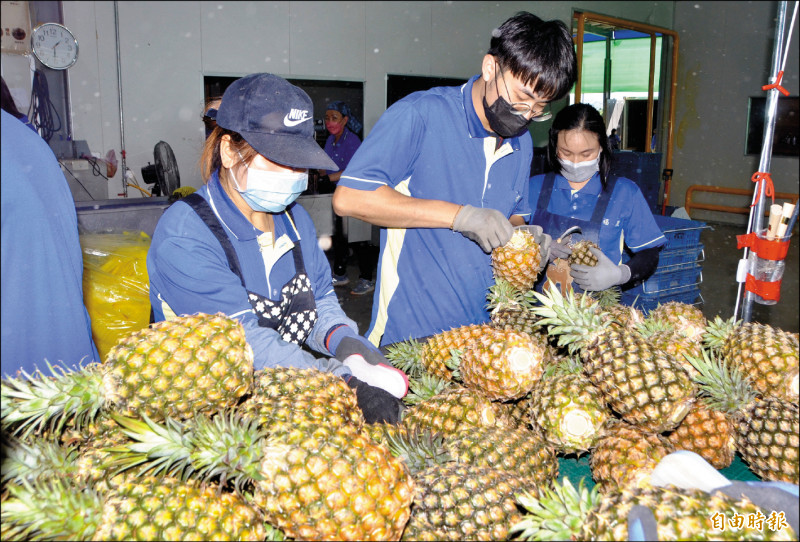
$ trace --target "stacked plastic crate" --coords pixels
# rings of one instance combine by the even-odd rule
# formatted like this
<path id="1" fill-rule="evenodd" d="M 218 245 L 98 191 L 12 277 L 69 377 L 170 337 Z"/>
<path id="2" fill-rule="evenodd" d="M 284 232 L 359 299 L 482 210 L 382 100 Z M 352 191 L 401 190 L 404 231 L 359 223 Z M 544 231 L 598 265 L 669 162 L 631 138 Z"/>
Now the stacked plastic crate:
<path id="1" fill-rule="evenodd" d="M 633 305 L 647 313 L 660 304 L 669 301 L 677 301 L 690 304 L 698 304 L 703 302 L 699 287 L 702 282 L 702 263 L 704 259 L 704 248 L 700 240 L 702 230 L 709 227 L 703 222 L 657 215 L 653 216 L 667 239 L 667 243 L 660 253 L 658 268 L 651 277 L 637 286 L 622 293 L 622 303 L 629 305 Z"/>

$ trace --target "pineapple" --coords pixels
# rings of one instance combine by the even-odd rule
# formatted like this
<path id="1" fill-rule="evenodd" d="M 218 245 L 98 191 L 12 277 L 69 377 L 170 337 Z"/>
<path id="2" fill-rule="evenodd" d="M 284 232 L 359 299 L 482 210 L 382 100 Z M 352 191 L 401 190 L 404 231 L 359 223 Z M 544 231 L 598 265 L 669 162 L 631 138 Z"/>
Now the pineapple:
<path id="1" fill-rule="evenodd" d="M 512 526 L 522 519 L 518 509 L 513 495 L 522 489 L 522 483 L 515 475 L 502 470 L 459 463 L 449 463 L 430 467 L 415 475 L 416 487 L 412 516 L 401 540 L 505 540 Z"/>
<path id="2" fill-rule="evenodd" d="M 707 320 L 700 309 L 690 304 L 674 301 L 665 302 L 660 304 L 649 313 L 649 320 L 662 321 L 668 326 L 673 328 L 689 340 L 696 342 L 702 342 L 702 338 L 705 332 Z"/>
<path id="3" fill-rule="evenodd" d="M 238 495 L 221 492 L 213 486 L 204 486 L 192 481 L 183 482 L 171 477 L 158 478 L 150 476 L 142 479 L 128 481 L 106 494 L 73 486 L 61 480 L 52 479 L 9 486 L 10 497 L 3 505 L 3 523 L 15 529 L 20 539 L 101 540 L 136 541 L 167 540 L 264 540 L 266 532 L 262 517 Z"/>
<path id="4" fill-rule="evenodd" d="M 531 390 L 543 373 L 543 363 L 548 359 L 548 350 L 545 344 L 524 333 L 497 329 L 490 326 L 483 326 L 483 336 L 472 341 L 465 349 L 460 358 L 458 373 L 465 386 L 480 391 L 493 400 L 506 400 L 520 398 Z"/>
<path id="5" fill-rule="evenodd" d="M 722 469 L 730 466 L 734 458 L 736 451 L 733 425 L 723 412 L 707 406 L 700 400 L 675 430 L 667 436 L 667 440 L 673 445 L 676 450 L 688 450 L 696 453 L 717 469 Z"/>
<path id="6" fill-rule="evenodd" d="M 692 365 L 686 361 L 685 356 L 701 356 L 702 343 L 694 339 L 689 338 L 683 333 L 663 320 L 649 318 L 636 325 L 636 330 L 655 347 L 668 353 L 694 378 L 696 371 Z"/>
<path id="7" fill-rule="evenodd" d="M 145 418 L 144 422 L 114 415 L 115 420 L 125 427 L 126 432 L 136 443 L 113 450 L 120 455 L 115 464 L 125 467 L 141 466 L 136 472 L 160 471 L 170 475 L 184 474 L 203 480 L 219 477 L 224 485 L 229 480 L 239 492 L 247 486 L 253 488 L 252 502 L 270 524 L 282 530 L 287 536 L 298 539 L 333 540 L 382 540 L 399 538 L 410 514 L 414 483 L 401 459 L 393 458 L 386 447 L 375 443 L 352 426 L 333 428 L 323 425 L 304 424 L 300 427 L 283 429 L 277 436 L 267 436 L 270 426 L 259 428 L 257 421 L 244 419 L 231 412 L 210 418 L 199 416 L 181 423 L 168 419 L 164 426 Z"/>
<path id="8" fill-rule="evenodd" d="M 595 242 L 587 240 L 580 240 L 571 247 L 572 251 L 568 259 L 569 265 L 579 264 L 593 267 L 597 265 L 598 261 L 597 257 L 588 249 L 593 248 L 599 249 L 599 246 Z"/>
<path id="9" fill-rule="evenodd" d="M 505 471 L 520 478 L 524 486 L 533 488 L 550 486 L 558 474 L 558 463 L 555 452 L 539 435 L 529 429 L 519 427 L 514 429 L 495 427 L 482 427 L 463 430 L 450 437 L 443 444 L 450 456 L 461 463 L 466 463 L 479 467 L 489 467 Z"/>
<path id="10" fill-rule="evenodd" d="M 464 351 L 469 343 L 483 334 L 485 326 L 475 324 L 462 326 L 430 336 L 423 344 L 414 339 L 394 344 L 389 350 L 387 357 L 395 367 L 405 372 L 412 377 L 418 376 L 423 373 L 427 373 L 442 379 L 451 380 L 453 377 L 452 358 L 455 353 Z"/>
<path id="11" fill-rule="evenodd" d="M 611 415 L 599 390 L 582 373 L 582 367 L 579 361 L 569 358 L 549 370 L 534 388 L 529 405 L 529 414 L 535 424 L 541 431 L 545 439 L 561 453 L 583 452 L 593 448 L 600 434 L 601 429 Z"/>
<path id="12" fill-rule="evenodd" d="M 737 449 L 752 471 L 764 480 L 789 482 L 797 485 L 800 481 L 800 410 L 797 404 L 774 398 L 758 399 L 748 378 L 737 368 L 704 351 L 702 358 L 689 358 L 699 373 L 697 380 L 703 393 L 708 396 L 704 399 L 709 407 L 722 411 L 733 423 L 735 440 Z"/>
<path id="13" fill-rule="evenodd" d="M 253 355 L 240 323 L 221 314 L 214 315 L 199 314 L 157 323 L 122 340 L 112 348 L 104 364 L 92 364 L 79 371 L 70 373 L 50 367 L 53 377 L 47 377 L 37 371 L 37 379 L 23 372 L 24 379 L 2 380 L 2 424 L 24 434 L 45 430 L 60 432 L 67 420 L 74 417 L 77 428 L 89 423 L 102 411 L 114 410 L 129 416 L 144 414 L 155 419 L 162 419 L 166 416 L 180 419 L 233 406 L 251 389 L 253 375 Z"/>
<path id="14" fill-rule="evenodd" d="M 628 515 L 634 506 L 644 506 L 652 511 L 655 519 L 658 540 L 787 540 L 797 536 L 788 526 L 776 531 L 745 526 L 741 529 L 729 528 L 724 520 L 720 526 L 715 523 L 715 517 L 760 515 L 766 518 L 768 513 L 745 498 L 737 500 L 718 491 L 712 495 L 697 489 L 682 489 L 672 486 L 635 489 L 609 495 L 601 495 L 596 487 L 589 492 L 580 481 L 577 489 L 567 479 L 552 490 L 546 488 L 538 498 L 525 494 L 520 495 L 517 500 L 527 511 L 524 519 L 513 527 L 511 532 L 523 540 L 600 540 L 629 541 Z"/>
<path id="15" fill-rule="evenodd" d="M 652 472 L 662 458 L 674 451 L 673 447 L 664 437 L 642 431 L 638 428 L 620 421 L 611 421 L 605 427 L 605 431 L 598 441 L 590 459 L 593 479 L 597 482 L 600 491 L 604 493 L 623 490 L 630 487 L 649 487 Z"/>
<path id="16" fill-rule="evenodd" d="M 340 427 L 348 425 L 358 428 L 364 424 L 363 415 L 357 404 L 356 398 L 343 379 L 330 373 L 309 369 L 300 369 L 285 367 L 269 367 L 255 372 L 254 377 L 253 393 L 239 405 L 238 410 L 242 415 L 257 419 L 261 425 L 270 425 L 272 435 L 304 424 L 326 423 L 331 427 Z"/>
<path id="17" fill-rule="evenodd" d="M 531 233 L 522 229 L 515 229 L 511 238 L 504 246 L 493 249 L 491 256 L 493 272 L 496 280 L 501 278 L 509 282 L 522 292 L 527 291 L 532 288 L 542 267 L 542 256 L 540 247 Z"/>
<path id="18" fill-rule="evenodd" d="M 566 298 L 554 287 L 545 295 L 534 292 L 535 297 L 543 303 L 531 310 L 544 318 L 541 323 L 548 326 L 548 333 L 559 336 L 559 346 L 568 346 L 570 352 L 580 351 L 585 373 L 593 384 L 602 392 L 607 404 L 627 422 L 651 432 L 661 432 L 674 429 L 688 412 L 695 401 L 695 387 L 687 371 L 669 354 L 653 347 L 635 331 L 611 325 L 607 313 L 601 310 L 597 303 L 589 305 L 586 297 L 582 297 L 580 305 L 576 304 L 573 294 L 568 292 Z"/>
<path id="19" fill-rule="evenodd" d="M 501 409 L 493 404 L 488 397 L 477 391 L 455 386 L 447 388 L 433 396 L 422 400 L 405 411 L 402 420 L 402 425 L 410 431 L 424 431 L 439 432 L 446 436 L 454 434 L 464 428 L 473 428 L 498 426 L 505 427 L 510 426 L 510 420 L 503 415 Z"/>
<path id="20" fill-rule="evenodd" d="M 718 316 L 709 324 L 704 339 L 707 346 L 719 350 L 720 354 L 731 366 L 736 367 L 749 378 L 756 391 L 765 396 L 771 396 L 798 404 L 798 381 L 800 349 L 798 345 L 798 336 L 764 324 L 734 322 L 733 317 L 727 321 Z"/>

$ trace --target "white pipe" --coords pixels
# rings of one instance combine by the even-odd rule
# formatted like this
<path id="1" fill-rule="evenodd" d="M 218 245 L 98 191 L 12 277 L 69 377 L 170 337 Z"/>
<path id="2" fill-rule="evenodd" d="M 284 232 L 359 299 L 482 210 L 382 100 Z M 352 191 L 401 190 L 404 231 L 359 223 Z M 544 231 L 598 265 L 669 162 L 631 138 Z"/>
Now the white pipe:
<path id="1" fill-rule="evenodd" d="M 123 98 L 121 71 L 121 56 L 120 49 L 119 26 L 118 4 L 117 0 L 114 0 L 114 7 L 115 33 L 116 45 L 117 67 L 118 91 L 120 126 L 121 160 L 121 173 L 123 192 L 124 197 L 128 197 L 127 180 L 127 175 L 126 156 L 124 134 L 124 121 Z"/>

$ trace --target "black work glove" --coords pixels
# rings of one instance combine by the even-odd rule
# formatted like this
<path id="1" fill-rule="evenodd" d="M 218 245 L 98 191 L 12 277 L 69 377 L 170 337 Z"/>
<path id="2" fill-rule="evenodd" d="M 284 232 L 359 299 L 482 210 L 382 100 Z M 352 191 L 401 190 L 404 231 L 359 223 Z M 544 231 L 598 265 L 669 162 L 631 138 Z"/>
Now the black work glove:
<path id="1" fill-rule="evenodd" d="M 387 391 L 370 385 L 360 380 L 353 376 L 350 376 L 346 383 L 355 391 L 357 399 L 357 403 L 362 412 L 367 423 L 378 423 L 383 422 L 393 424 L 397 424 L 399 421 L 401 406 L 401 402 Z"/>
<path id="2" fill-rule="evenodd" d="M 488 208 L 480 208 L 465 204 L 455 217 L 452 229 L 477 243 L 486 254 L 491 253 L 492 249 L 505 245 L 513 234 L 513 227 L 507 218 L 499 210 Z"/>

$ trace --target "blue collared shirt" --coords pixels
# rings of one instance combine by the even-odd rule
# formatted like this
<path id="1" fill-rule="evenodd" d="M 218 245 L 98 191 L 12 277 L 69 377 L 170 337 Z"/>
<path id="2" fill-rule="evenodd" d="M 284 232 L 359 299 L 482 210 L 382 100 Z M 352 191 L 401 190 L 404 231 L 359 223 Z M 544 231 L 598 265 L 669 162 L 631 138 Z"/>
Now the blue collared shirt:
<path id="1" fill-rule="evenodd" d="M 254 367 L 259 369 L 269 366 L 288 366 L 302 368 L 315 368 L 342 376 L 350 375 L 350 370 L 336 360 L 316 359 L 297 345 L 282 340 L 276 330 L 259 326 L 257 317 L 247 297 L 248 290 L 274 300 L 280 299 L 282 287 L 296 275 L 291 249 L 299 242 L 317 306 L 318 318 L 306 345 L 327 356 L 333 355 L 324 346 L 325 333 L 336 324 L 347 323 L 357 334 L 357 325 L 344 314 L 332 287 L 330 266 L 323 252 L 318 246 L 313 221 L 300 204 L 291 205 L 294 222 L 286 212 L 274 214 L 274 238 L 255 228 L 239 210 L 220 185 L 218 174 L 214 173 L 207 184 L 196 192 L 206 199 L 222 225 L 237 254 L 246 288 L 230 269 L 223 249 L 218 240 L 191 207 L 179 200 L 166 210 L 157 224 L 147 258 L 150 287 L 150 299 L 157 322 L 172 314 L 223 313 L 242 322 L 247 340 L 254 352 Z"/>
<path id="2" fill-rule="evenodd" d="M 327 170 L 328 175 L 344 170 L 361 144 L 361 141 L 356 134 L 345 127 L 339 141 L 335 142 L 335 136 L 331 134 L 327 139 L 324 148 L 329 157 L 338 165 L 338 170 Z"/>
<path id="3" fill-rule="evenodd" d="M 339 184 L 361 190 L 375 190 L 383 185 L 415 198 L 439 200 L 478 207 L 497 209 L 507 217 L 516 214 L 527 218 L 530 213 L 527 196 L 533 144 L 529 134 L 507 140 L 496 150 L 497 137 L 483 127 L 472 103 L 472 86 L 478 75 L 460 87 L 439 87 L 412 94 L 395 103 L 382 115 L 345 170 Z M 446 228 L 384 228 L 381 232 L 381 248 L 371 324 L 367 337 L 375 344 L 385 345 L 413 337 L 422 337 L 458 326 L 488 321 L 485 292 L 493 282 L 490 257 L 473 241 Z"/>
<path id="4" fill-rule="evenodd" d="M 600 232 L 599 247 L 612 262 L 620 263 L 624 244 L 634 253 L 644 249 L 665 245 L 666 239 L 658 226 L 646 201 L 638 186 L 630 179 L 619 177 L 616 188 L 606 210 Z M 574 191 L 562 175 L 556 173 L 553 189 L 547 209 L 550 213 L 586 221 L 590 220 L 601 191 L 602 186 L 598 171 L 580 191 Z M 529 201 L 534 209 L 538 201 L 545 174 L 531 177 Z M 564 232 L 545 232 L 555 237 Z"/>

